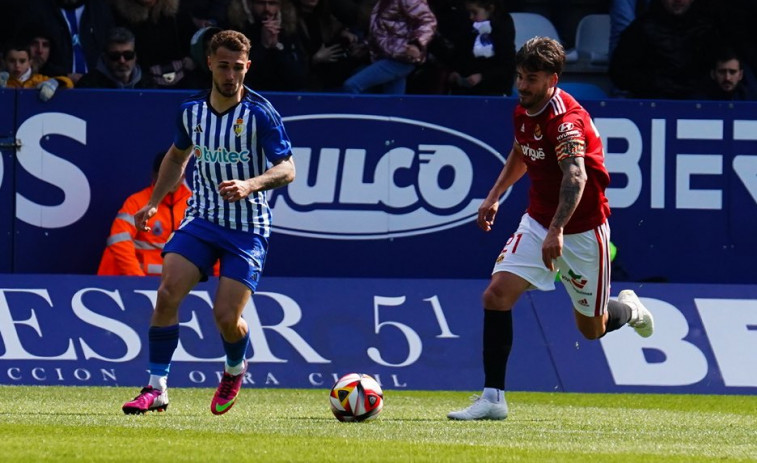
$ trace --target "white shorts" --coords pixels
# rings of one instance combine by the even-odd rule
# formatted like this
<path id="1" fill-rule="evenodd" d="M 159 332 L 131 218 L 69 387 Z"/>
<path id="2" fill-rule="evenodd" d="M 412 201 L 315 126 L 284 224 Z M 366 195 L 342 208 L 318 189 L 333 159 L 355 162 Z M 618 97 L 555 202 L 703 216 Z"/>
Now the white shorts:
<path id="1" fill-rule="evenodd" d="M 559 271 L 561 280 L 573 303 L 573 307 L 582 314 L 591 317 L 602 315 L 605 312 L 610 290 L 610 254 L 609 249 L 610 229 L 606 220 L 602 225 L 586 232 L 564 235 L 562 256 L 555 260 L 556 267 Z M 496 260 L 492 273 L 507 272 L 520 276 L 531 284 L 531 288 L 545 291 L 554 290 L 557 271 L 551 271 L 546 268 L 542 260 L 542 245 L 548 230 L 525 213 L 516 232 L 510 237 Z"/>

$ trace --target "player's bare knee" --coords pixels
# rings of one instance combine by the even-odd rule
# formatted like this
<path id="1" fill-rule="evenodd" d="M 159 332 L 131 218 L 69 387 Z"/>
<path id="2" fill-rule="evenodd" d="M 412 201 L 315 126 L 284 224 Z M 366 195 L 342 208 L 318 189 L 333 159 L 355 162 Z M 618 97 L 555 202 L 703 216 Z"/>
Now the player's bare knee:
<path id="1" fill-rule="evenodd" d="M 500 288 L 490 285 L 484 292 L 482 295 L 482 303 L 484 308 L 490 310 L 500 310 L 505 311 L 511 309 L 513 304 L 508 295 L 507 292 Z"/>
<path id="2" fill-rule="evenodd" d="M 184 294 L 168 281 L 162 281 L 157 292 L 157 302 L 156 309 L 163 307 L 177 307 L 181 301 Z"/>
<path id="3" fill-rule="evenodd" d="M 233 332 L 237 330 L 238 323 L 239 321 L 237 316 L 233 313 L 216 310 L 214 310 L 214 318 L 216 325 L 221 333 L 229 332 Z"/>

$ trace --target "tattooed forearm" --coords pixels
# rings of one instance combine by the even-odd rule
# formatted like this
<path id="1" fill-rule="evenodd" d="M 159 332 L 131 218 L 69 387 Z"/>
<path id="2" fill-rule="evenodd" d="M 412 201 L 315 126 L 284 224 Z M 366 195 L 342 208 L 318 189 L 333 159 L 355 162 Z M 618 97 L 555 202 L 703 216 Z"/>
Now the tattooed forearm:
<path id="1" fill-rule="evenodd" d="M 559 164 L 563 174 L 560 190 L 560 195 L 557 209 L 551 223 L 552 227 L 562 228 L 568 223 L 580 200 L 587 180 L 583 157 L 569 157 L 562 160 Z"/>
<path id="2" fill-rule="evenodd" d="M 295 173 L 294 161 L 291 156 L 273 166 L 261 175 L 249 179 L 248 182 L 252 182 L 254 192 L 274 189 L 288 184 L 294 180 Z"/>

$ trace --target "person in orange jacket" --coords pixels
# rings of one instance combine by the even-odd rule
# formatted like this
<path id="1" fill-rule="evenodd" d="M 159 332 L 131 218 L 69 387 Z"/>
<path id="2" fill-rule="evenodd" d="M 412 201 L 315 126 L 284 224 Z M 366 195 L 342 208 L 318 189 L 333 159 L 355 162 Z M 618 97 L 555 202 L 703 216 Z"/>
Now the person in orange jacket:
<path id="1" fill-rule="evenodd" d="M 148 221 L 149 231 L 138 231 L 134 224 L 133 215 L 151 198 L 160 165 L 165 153 L 159 153 L 154 159 L 152 169 L 152 182 L 150 186 L 128 197 L 117 214 L 112 226 L 97 274 L 106 275 L 160 276 L 162 268 L 162 251 L 163 247 L 180 223 L 184 215 L 191 192 L 185 183 L 183 177 L 163 200 L 157 214 Z"/>

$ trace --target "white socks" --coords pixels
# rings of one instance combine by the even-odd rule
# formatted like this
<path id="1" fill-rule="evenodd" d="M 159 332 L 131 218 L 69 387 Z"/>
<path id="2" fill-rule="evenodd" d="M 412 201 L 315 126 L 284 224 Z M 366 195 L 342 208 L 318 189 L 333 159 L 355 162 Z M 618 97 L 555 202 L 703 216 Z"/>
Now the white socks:
<path id="1" fill-rule="evenodd" d="M 494 403 L 502 403 L 504 400 L 504 391 L 499 389 L 493 388 L 487 388 L 489 387 L 483 389 L 482 397 L 488 401 Z"/>
<path id="2" fill-rule="evenodd" d="M 155 389 L 163 391 L 167 389 L 167 376 L 150 375 L 149 384 L 151 386 Z"/>
<path id="3" fill-rule="evenodd" d="M 236 376 L 240 374 L 244 371 L 245 362 L 244 361 L 240 362 L 235 366 L 229 366 L 228 363 L 225 363 L 224 371 L 229 374 L 233 376 Z"/>

